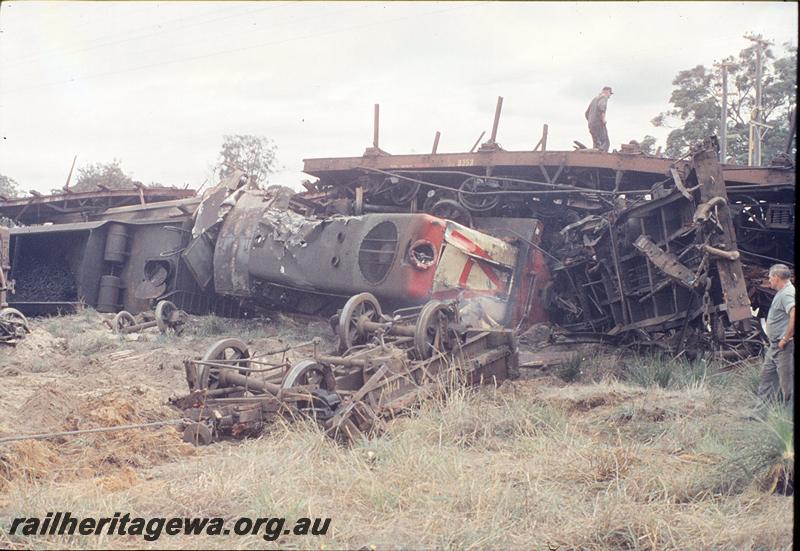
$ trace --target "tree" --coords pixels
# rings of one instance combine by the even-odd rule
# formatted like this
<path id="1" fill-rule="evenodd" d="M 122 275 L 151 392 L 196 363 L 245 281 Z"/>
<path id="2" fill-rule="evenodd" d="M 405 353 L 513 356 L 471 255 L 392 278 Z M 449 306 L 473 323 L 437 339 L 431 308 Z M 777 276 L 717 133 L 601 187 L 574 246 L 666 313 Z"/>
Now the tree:
<path id="1" fill-rule="evenodd" d="M 18 188 L 18 183 L 14 179 L 4 175 L 0 173 L 0 197 L 11 198 L 19 196 L 20 192 Z"/>
<path id="2" fill-rule="evenodd" d="M 720 134 L 719 123 L 722 100 L 722 76 L 721 65 L 712 69 L 699 65 L 693 68 L 680 71 L 672 83 L 675 87 L 669 99 L 674 108 L 661 113 L 652 120 L 652 124 L 657 127 L 673 128 L 667 138 L 665 154 L 670 157 L 681 157 L 687 153 L 690 146 L 708 136 Z M 762 142 L 762 160 L 765 165 L 777 154 L 784 151 L 789 132 L 790 114 L 795 105 L 796 83 L 797 48 L 788 43 L 783 45 L 788 54 L 778 60 L 770 48 L 766 48 L 762 57 L 762 122 L 773 127 L 765 132 Z M 728 66 L 728 162 L 747 165 L 749 122 L 755 107 L 755 86 L 757 45 L 742 50 L 735 59 L 731 56 L 721 62 Z"/>
<path id="3" fill-rule="evenodd" d="M 645 135 L 643 139 L 638 141 L 634 140 L 631 143 L 635 142 L 639 147 L 642 152 L 649 155 L 655 155 L 657 151 L 655 146 L 656 142 L 656 138 L 650 135 Z"/>
<path id="4" fill-rule="evenodd" d="M 225 135 L 220 153 L 220 159 L 215 168 L 220 178 L 226 178 L 235 170 L 241 170 L 248 174 L 251 183 L 255 185 L 266 183 L 268 174 L 274 172 L 276 160 L 275 154 L 277 147 L 272 140 L 263 136 L 235 134 L 237 135 Z"/>
<path id="5" fill-rule="evenodd" d="M 115 159 L 109 163 L 97 163 L 83 167 L 78 169 L 75 183 L 70 185 L 70 189 L 77 192 L 81 192 L 98 191 L 102 186 L 111 189 L 130 189 L 134 188 L 135 184 L 134 180 L 121 169 L 121 160 Z"/>

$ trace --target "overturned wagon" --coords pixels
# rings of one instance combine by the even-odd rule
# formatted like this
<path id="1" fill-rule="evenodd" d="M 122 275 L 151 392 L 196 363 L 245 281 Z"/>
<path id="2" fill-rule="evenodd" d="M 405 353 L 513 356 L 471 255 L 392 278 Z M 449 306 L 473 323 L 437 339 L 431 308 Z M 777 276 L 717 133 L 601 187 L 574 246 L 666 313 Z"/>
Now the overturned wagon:
<path id="1" fill-rule="evenodd" d="M 313 213 L 354 212 L 440 211 L 473 227 L 489 227 L 488 219 L 538 219 L 544 223 L 540 242 L 552 282 L 543 289 L 544 317 L 570 333 L 622 344 L 655 346 L 674 350 L 735 347 L 732 357 L 746 356 L 758 351 L 760 338 L 750 322 L 753 307 L 762 308 L 769 303 L 758 274 L 776 261 L 794 263 L 794 166 L 746 167 L 719 164 L 719 148 L 713 137 L 695 145 L 688 159 L 677 160 L 651 157 L 631 146 L 611 155 L 591 150 L 506 152 L 492 138 L 476 151 L 456 154 L 391 155 L 372 147 L 362 157 L 305 159 L 305 171 L 320 179 L 293 200 L 297 207 Z"/>
<path id="2" fill-rule="evenodd" d="M 380 430 L 384 420 L 400 413 L 420 400 L 440 393 L 453 384 L 474 384 L 484 381 L 493 383 L 517 376 L 518 358 L 513 332 L 505 329 L 484 330 L 471 327 L 460 319 L 458 304 L 432 300 L 414 311 L 405 310 L 386 317 L 374 296 L 363 294 L 352 297 L 339 314 L 337 324 L 340 343 L 337 353 L 321 353 L 315 340 L 310 357 L 290 365 L 274 356 L 286 354 L 288 347 L 254 354 L 239 339 L 224 339 L 214 344 L 201 359 L 187 361 L 185 365 L 190 394 L 172 401 L 192 422 L 185 428 L 184 439 L 197 444 L 207 444 L 221 438 L 256 434 L 279 415 L 311 415 L 333 436 L 353 440 Z"/>

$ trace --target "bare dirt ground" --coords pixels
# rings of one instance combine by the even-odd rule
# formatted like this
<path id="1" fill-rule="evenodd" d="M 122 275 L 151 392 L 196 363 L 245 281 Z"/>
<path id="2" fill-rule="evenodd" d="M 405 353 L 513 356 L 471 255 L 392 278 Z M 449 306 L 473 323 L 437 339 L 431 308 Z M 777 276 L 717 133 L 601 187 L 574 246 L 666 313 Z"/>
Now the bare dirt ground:
<path id="1" fill-rule="evenodd" d="M 788 549 L 792 547 L 793 499 L 774 491 L 793 464 L 793 420 L 783 409 L 773 409 L 766 421 L 747 421 L 758 364 L 720 375 L 709 366 L 603 356 L 584 346 L 571 362 L 550 372 L 530 371 L 525 378 L 494 388 L 457 390 L 445 400 L 430 402 L 391 423 L 385 435 L 345 448 L 331 441 L 311 423 L 280 423 L 260 438 L 196 448 L 182 442 L 178 430 L 167 427 L 0 445 L 0 547 L 11 548 L 324 548 L 731 549 Z M 320 337 L 331 347 L 334 342 L 327 322 L 276 315 L 274 320 L 232 320 L 193 317 L 182 336 L 160 336 L 154 329 L 126 339 L 112 334 L 92 309 L 74 315 L 32 321 L 33 333 L 15 347 L 0 348 L 0 436 L 78 429 L 181 418 L 165 404 L 169 396 L 186 393 L 182 359 L 198 356 L 219 337 L 237 336 L 259 351 Z M 287 536 L 270 543 L 259 534 L 244 536 L 164 536 L 152 543 L 135 536 L 20 536 L 7 533 L 12 516 L 42 516 L 51 511 L 68 511 L 79 516 L 110 516 L 119 511 L 145 517 L 331 517 L 327 536 Z"/>

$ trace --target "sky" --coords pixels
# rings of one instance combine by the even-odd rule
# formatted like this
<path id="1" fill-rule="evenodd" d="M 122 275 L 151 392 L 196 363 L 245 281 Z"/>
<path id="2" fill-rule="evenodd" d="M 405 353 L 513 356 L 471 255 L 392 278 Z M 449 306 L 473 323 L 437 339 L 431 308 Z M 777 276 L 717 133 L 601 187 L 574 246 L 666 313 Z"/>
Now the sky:
<path id="1" fill-rule="evenodd" d="M 750 45 L 742 35 L 759 33 L 775 42 L 778 56 L 785 41 L 797 45 L 798 3 L 791 2 L 177 2 L 1 2 L 0 7 L 0 173 L 17 180 L 21 190 L 49 191 L 63 186 L 75 155 L 77 167 L 119 159 L 123 170 L 137 181 L 194 188 L 213 183 L 212 169 L 226 134 L 255 134 L 270 137 L 277 146 L 278 170 L 268 181 L 299 189 L 304 158 L 359 156 L 372 144 L 373 106 L 380 103 L 380 148 L 392 154 L 429 153 L 436 131 L 440 131 L 439 153 L 468 151 L 483 130 L 490 134 L 498 95 L 504 99 L 497 141 L 505 150 L 532 150 L 540 138 L 543 124 L 549 124 L 548 150 L 571 150 L 573 139 L 592 144 L 583 114 L 589 101 L 606 85 L 614 87 L 607 115 L 612 148 L 650 133 L 663 145 L 668 130 L 653 127 L 649 121 L 668 106 L 672 80 L 679 71 L 701 64 L 707 66 Z"/>

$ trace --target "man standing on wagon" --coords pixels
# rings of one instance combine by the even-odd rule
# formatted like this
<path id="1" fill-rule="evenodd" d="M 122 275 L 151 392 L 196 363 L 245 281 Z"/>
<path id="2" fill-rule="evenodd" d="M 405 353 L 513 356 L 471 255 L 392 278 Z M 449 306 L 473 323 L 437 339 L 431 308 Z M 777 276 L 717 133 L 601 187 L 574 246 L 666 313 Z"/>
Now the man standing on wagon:
<path id="1" fill-rule="evenodd" d="M 600 151 L 608 152 L 610 144 L 606 126 L 606 114 L 608 99 L 613 93 L 611 87 L 605 85 L 599 95 L 592 99 L 585 113 L 593 143 L 593 148 Z"/>

